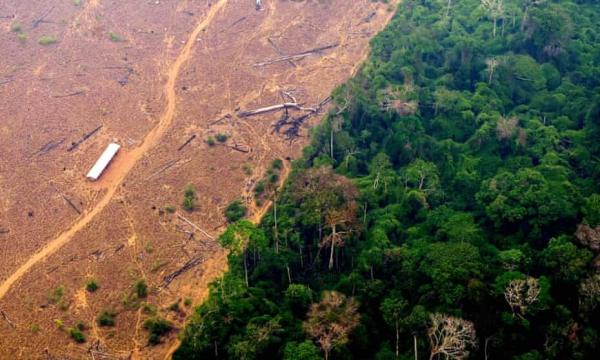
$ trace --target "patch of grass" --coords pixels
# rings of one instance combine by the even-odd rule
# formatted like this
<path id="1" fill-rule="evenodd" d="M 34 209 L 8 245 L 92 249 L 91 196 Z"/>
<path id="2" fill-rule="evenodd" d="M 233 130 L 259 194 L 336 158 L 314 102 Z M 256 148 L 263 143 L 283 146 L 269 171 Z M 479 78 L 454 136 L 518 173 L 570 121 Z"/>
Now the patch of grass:
<path id="1" fill-rule="evenodd" d="M 253 171 L 252 170 L 252 165 L 250 164 L 244 164 L 242 167 L 244 171 L 245 174 L 247 175 L 251 175 Z"/>
<path id="2" fill-rule="evenodd" d="M 29 327 L 32 331 L 37 332 L 41 331 L 41 329 L 39 325 L 37 324 L 31 324 Z"/>
<path id="3" fill-rule="evenodd" d="M 150 243 L 149 243 L 145 246 L 145 250 L 149 253 L 151 253 L 155 250 L 154 249 L 153 245 Z"/>
<path id="4" fill-rule="evenodd" d="M 87 290 L 87 291 L 92 292 L 96 291 L 99 287 L 99 283 L 98 280 L 94 279 L 89 280 L 91 281 L 86 282 L 85 286 Z"/>
<path id="5" fill-rule="evenodd" d="M 188 298 L 185 298 L 184 301 L 184 306 L 188 307 L 189 306 L 192 304 L 192 299 Z"/>
<path id="6" fill-rule="evenodd" d="M 207 136 L 209 137 L 206 139 L 207 144 L 212 147 L 213 146 L 215 145 L 215 141 L 211 136 Z"/>
<path id="7" fill-rule="evenodd" d="M 141 306 L 142 310 L 144 313 L 152 315 L 156 315 L 156 307 L 152 306 L 148 303 L 146 302 L 142 302 Z"/>
<path id="8" fill-rule="evenodd" d="M 21 33 L 18 35 L 19 41 L 22 43 L 20 44 L 25 44 L 28 36 L 27 35 L 26 33 Z"/>
<path id="9" fill-rule="evenodd" d="M 144 279 L 139 279 L 134 285 L 134 291 L 138 298 L 143 298 L 147 297 L 148 293 L 148 287 Z"/>
<path id="10" fill-rule="evenodd" d="M 38 39 L 38 43 L 41 45 L 48 45 L 56 43 L 56 38 L 51 36 L 43 36 Z"/>
<path id="11" fill-rule="evenodd" d="M 169 213 L 174 213 L 176 210 L 174 206 L 170 205 L 165 205 L 165 211 Z"/>
<path id="12" fill-rule="evenodd" d="M 54 321 L 57 327 L 62 330 L 63 328 L 64 330 L 64 323 L 59 319 L 55 319 Z"/>
<path id="13" fill-rule="evenodd" d="M 168 264 L 168 261 L 165 261 L 157 260 L 152 264 L 151 269 L 151 271 L 154 272 L 158 271 L 159 269 Z"/>
<path id="14" fill-rule="evenodd" d="M 189 211 L 193 211 L 195 207 L 195 200 L 196 202 L 195 192 L 193 184 L 189 184 L 186 188 L 184 192 L 184 196 L 183 205 L 184 208 Z"/>
<path id="15" fill-rule="evenodd" d="M 227 141 L 228 137 L 226 134 L 222 134 L 220 133 L 215 136 L 215 137 L 218 142 L 223 143 Z"/>
<path id="16" fill-rule="evenodd" d="M 69 328 L 69 334 L 70 336 L 75 342 L 80 343 L 84 343 L 86 340 L 85 335 L 79 330 L 75 328 Z"/>
<path id="17" fill-rule="evenodd" d="M 173 311 L 175 312 L 179 311 L 179 300 L 169 306 L 168 309 L 169 311 Z"/>
<path id="18" fill-rule="evenodd" d="M 153 345 L 159 344 L 161 341 L 161 337 L 168 333 L 172 328 L 172 324 L 166 320 L 162 318 L 158 317 L 154 317 L 146 320 L 143 325 L 144 329 L 148 330 L 150 333 L 149 339 L 149 343 Z"/>
<path id="19" fill-rule="evenodd" d="M 98 317 L 97 322 L 99 326 L 106 327 L 113 326 L 115 325 L 115 321 L 116 313 L 112 310 L 106 310 L 106 309 L 101 311 Z"/>
<path id="20" fill-rule="evenodd" d="M 276 183 L 279 179 L 279 175 L 275 173 L 271 173 L 268 177 L 268 181 L 272 183 Z"/>
<path id="21" fill-rule="evenodd" d="M 258 194 L 262 194 L 265 190 L 265 185 L 263 181 L 259 181 L 256 185 L 254 189 L 255 194 L 260 195 Z"/>
<path id="22" fill-rule="evenodd" d="M 108 115 L 108 109 L 105 107 L 103 107 L 102 110 L 102 115 L 104 116 Z M 85 69 L 84 71 L 86 71 Z"/>
<path id="23" fill-rule="evenodd" d="M 109 33 L 109 39 L 114 42 L 120 42 L 124 40 L 117 34 L 111 31 Z"/>
<path id="24" fill-rule="evenodd" d="M 224 214 L 227 219 L 231 222 L 234 222 L 242 218 L 246 213 L 246 209 L 243 205 L 241 200 L 236 200 L 232 202 L 225 208 Z"/>
<path id="25" fill-rule="evenodd" d="M 77 7 L 80 6 L 82 4 L 82 0 L 74 0 L 73 4 L 75 4 L 73 5 Z"/>
<path id="26" fill-rule="evenodd" d="M 10 29 L 11 31 L 16 32 L 20 32 L 22 29 L 22 27 L 20 23 L 19 22 L 15 22 L 11 24 Z"/>
<path id="27" fill-rule="evenodd" d="M 273 160 L 270 166 L 270 169 L 273 170 L 281 170 L 283 166 L 283 161 L 279 158 L 277 158 Z"/>
<path id="28" fill-rule="evenodd" d="M 99 22 L 102 20 L 100 16 L 98 15 L 96 15 L 95 18 L 96 21 Z"/>

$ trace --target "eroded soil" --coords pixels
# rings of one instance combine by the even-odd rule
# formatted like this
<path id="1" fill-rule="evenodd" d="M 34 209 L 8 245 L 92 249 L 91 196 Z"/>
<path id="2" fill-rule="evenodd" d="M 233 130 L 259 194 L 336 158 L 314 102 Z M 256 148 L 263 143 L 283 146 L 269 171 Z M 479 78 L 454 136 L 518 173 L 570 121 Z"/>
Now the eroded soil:
<path id="1" fill-rule="evenodd" d="M 263 11 L 255 11 L 253 0 L 143 1 L 85 0 L 80 2 L 51 0 L 26 1 L 4 0 L 0 6 L 0 195 L 0 308 L 15 326 L 0 318 L 0 358 L 91 358 L 87 348 L 99 340 L 98 349 L 112 358 L 166 358 L 176 345 L 176 330 L 160 346 L 147 346 L 147 333 L 140 324 L 151 315 L 122 302 L 136 280 L 145 279 L 151 290 L 145 301 L 180 328 L 193 307 L 182 304 L 187 297 L 197 304 L 207 295 L 207 285 L 226 268 L 226 252 L 207 236 L 196 230 L 192 240 L 186 232 L 194 229 L 177 217 L 180 213 L 215 239 L 224 226 L 223 208 L 234 199 L 250 200 L 248 217 L 256 222 L 269 207 L 248 198 L 256 181 L 263 178 L 273 158 L 286 159 L 280 177 L 284 179 L 292 161 L 307 143 L 307 129 L 320 119 L 316 114 L 300 130 L 301 137 L 290 140 L 271 130 L 281 112 L 242 118 L 235 115 L 242 111 L 283 103 L 281 91 L 287 91 L 306 107 L 316 106 L 353 73 L 368 51 L 368 40 L 383 27 L 392 14 L 390 5 L 365 0 L 279 1 L 263 0 Z M 117 141 L 123 147 L 100 180 L 91 184 L 84 176 L 110 141 Z M 332 43 L 339 46 L 306 57 L 259 67 L 252 64 L 280 57 L 270 40 L 285 54 L 294 54 Z M 189 213 L 180 206 L 184 187 L 191 182 L 197 191 L 197 208 Z M 202 258 L 202 263 L 177 278 L 165 289 L 163 279 L 194 258 Z M 100 327 L 96 324 L 99 311 L 112 308 L 117 314 L 115 327 Z M 79 345 L 71 340 L 66 330 L 82 320 L 87 343 Z M 205 140 L 219 133 L 229 135 L 226 143 L 209 146 Z M 95 293 L 84 290 L 84 283 L 94 277 L 101 285 Z M 102 128 L 70 152 L 71 145 L 102 124 Z M 57 42 L 45 46 L 37 43 L 42 36 L 52 36 Z M 59 285 L 65 290 L 58 301 L 50 296 Z M 81 215 L 65 202 L 57 190 L 74 203 Z M 163 211 L 167 203 L 176 207 L 176 214 Z M 181 145 L 194 134 L 196 138 L 178 152 Z M 10 25 L 21 23 L 21 36 Z M 51 9 L 45 18 L 34 27 L 34 22 Z M 179 300 L 179 310 L 166 309 Z M 64 324 L 64 330 L 57 327 L 56 318 Z M 294 110 L 292 116 L 304 114 Z"/>

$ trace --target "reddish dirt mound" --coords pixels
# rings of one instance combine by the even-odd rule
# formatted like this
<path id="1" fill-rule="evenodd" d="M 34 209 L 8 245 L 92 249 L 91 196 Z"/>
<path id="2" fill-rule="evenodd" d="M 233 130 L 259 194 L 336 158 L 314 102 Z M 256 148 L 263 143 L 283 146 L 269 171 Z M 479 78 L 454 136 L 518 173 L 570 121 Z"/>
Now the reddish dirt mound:
<path id="1" fill-rule="evenodd" d="M 307 127 L 320 119 L 317 113 L 300 126 L 300 137 L 289 140 L 271 127 L 281 117 L 282 111 L 247 117 L 236 116 L 242 111 L 288 102 L 294 97 L 304 107 L 316 107 L 336 86 L 347 79 L 367 53 L 368 40 L 391 18 L 391 6 L 366 0 L 263 1 L 263 11 L 256 11 L 252 0 L 184 1 L 6 1 L 0 5 L 0 82 L 2 117 L 0 123 L 0 308 L 14 326 L 0 317 L 0 358 L 29 358 L 48 357 L 90 358 L 89 343 L 100 341 L 97 348 L 113 357 L 164 358 L 175 345 L 174 332 L 164 345 L 149 347 L 141 323 L 150 315 L 125 300 L 137 280 L 145 279 L 151 290 L 145 301 L 181 328 L 192 306 L 183 306 L 184 297 L 199 303 L 206 294 L 206 285 L 225 269 L 226 253 L 213 241 L 224 226 L 223 207 L 238 197 L 249 202 L 250 218 L 257 221 L 268 208 L 250 198 L 257 181 L 263 178 L 273 158 L 286 159 L 279 178 L 285 178 L 290 163 L 307 143 Z M 123 148 L 98 182 L 90 183 L 83 177 L 110 141 L 117 141 Z M 180 207 L 185 186 L 194 183 L 198 207 L 191 213 Z M 80 345 L 71 340 L 66 329 L 80 321 L 86 324 L 87 343 Z M 117 313 L 115 327 L 96 326 L 99 311 L 113 308 Z M 163 288 L 165 278 L 194 258 L 200 263 Z M 326 45 L 337 45 L 328 49 L 263 66 L 254 64 L 300 53 Z M 187 232 L 194 229 L 177 215 L 183 215 L 210 235 L 197 231 L 191 240 Z M 86 291 L 83 284 L 93 277 L 101 285 L 95 293 Z M 209 147 L 205 139 L 226 133 L 227 141 Z M 177 207 L 174 215 L 163 210 L 169 204 Z M 292 117 L 302 116 L 305 111 L 289 110 Z M 166 309 L 179 300 L 179 310 Z M 66 203 L 63 197 L 68 198 L 80 213 Z M 197 138 L 178 150 L 194 134 Z M 74 146 L 101 125 L 93 135 Z M 65 324 L 61 330 L 55 319 Z"/>

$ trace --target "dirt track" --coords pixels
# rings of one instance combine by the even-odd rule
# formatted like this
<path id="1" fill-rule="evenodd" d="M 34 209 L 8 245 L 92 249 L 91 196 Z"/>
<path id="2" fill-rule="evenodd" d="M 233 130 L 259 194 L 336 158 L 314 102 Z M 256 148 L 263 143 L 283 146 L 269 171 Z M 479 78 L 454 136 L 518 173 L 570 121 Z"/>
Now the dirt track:
<path id="1" fill-rule="evenodd" d="M 180 311 L 163 310 L 178 299 L 192 298 L 196 304 L 206 295 L 206 285 L 225 268 L 225 251 L 211 244 L 209 252 L 203 244 L 212 243 L 198 233 L 194 242 L 178 229 L 178 218 L 161 210 L 167 204 L 180 205 L 183 188 L 190 182 L 196 186 L 199 208 L 192 213 L 176 210 L 216 237 L 223 224 L 222 208 L 233 199 L 248 196 L 247 181 L 262 179 L 272 158 L 295 158 L 306 143 L 306 136 L 290 143 L 269 129 L 280 113 L 244 118 L 235 117 L 236 112 L 280 103 L 279 90 L 291 90 L 299 100 L 313 107 L 349 76 L 366 53 L 368 39 L 392 16 L 388 6 L 367 0 L 307 2 L 263 1 L 264 10 L 256 13 L 252 1 L 237 0 L 128 3 L 84 0 L 81 6 L 59 1 L 43 24 L 30 25 L 50 5 L 45 1 L 23 4 L 15 0 L 0 6 L 0 14 L 15 14 L 16 19 L 0 19 L 0 26 L 7 28 L 0 38 L 0 79 L 10 79 L 1 89 L 0 105 L 7 117 L 0 122 L 0 228 L 11 232 L 0 235 L 0 249 L 5 256 L 0 261 L 0 307 L 18 327 L 14 329 L 0 319 L 0 358 L 40 358 L 47 349 L 52 356 L 90 357 L 53 323 L 56 318 L 71 327 L 80 319 L 90 326 L 85 332 L 89 342 L 98 339 L 103 349 L 116 357 L 162 358 L 173 346 L 172 340 L 158 347 L 145 347 L 146 334 L 140 327 L 146 314 L 123 306 L 121 300 L 136 279 L 145 278 L 153 290 L 146 301 L 158 308 L 160 313 L 181 327 L 190 308 L 180 304 Z M 108 142 L 114 138 L 124 147 L 100 181 L 90 184 L 82 177 Z M 266 39 L 271 38 L 288 55 L 326 44 L 339 43 L 337 48 L 299 60 L 294 67 L 284 61 L 259 69 L 251 64 L 280 56 Z M 202 255 L 207 261 L 159 291 L 162 279 L 194 256 Z M 116 328 L 100 328 L 94 325 L 97 312 L 108 307 L 118 311 Z M 246 154 L 223 146 L 210 147 L 203 140 L 218 133 L 228 134 L 227 144 L 250 150 Z M 55 184 L 84 211 L 79 216 L 51 189 L 49 183 Z M 59 285 L 65 286 L 64 309 L 49 301 L 47 296 Z M 100 123 L 102 130 L 69 153 L 66 148 Z M 22 46 L 9 24 L 19 20 L 29 38 Z M 100 280 L 100 289 L 93 294 L 82 290 L 84 282 L 92 277 Z M 251 203 L 249 217 L 257 221 L 269 205 Z M 58 43 L 44 46 L 35 43 L 39 35 L 54 34 Z M 193 134 L 198 138 L 179 152 L 177 148 Z M 60 142 L 52 151 L 40 152 L 45 143 Z M 176 164 L 157 176 L 156 171 L 172 161 Z M 114 31 L 125 41 L 110 41 L 109 33 Z M 75 89 L 84 89 L 81 95 L 65 96 Z M 226 113 L 233 116 L 211 126 Z M 130 73 L 125 86 L 118 83 Z M 280 175 L 286 177 L 288 164 Z M 375 13 L 369 23 L 363 20 Z"/>

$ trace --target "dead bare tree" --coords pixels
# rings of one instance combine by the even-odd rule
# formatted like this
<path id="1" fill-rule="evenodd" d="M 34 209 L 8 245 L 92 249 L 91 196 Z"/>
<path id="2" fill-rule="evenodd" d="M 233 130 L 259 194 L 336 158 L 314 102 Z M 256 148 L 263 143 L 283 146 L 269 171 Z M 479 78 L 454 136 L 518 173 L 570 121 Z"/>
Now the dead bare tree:
<path id="1" fill-rule="evenodd" d="M 597 306 L 600 301 L 600 275 L 594 275 L 594 276 L 583 281 L 580 286 L 580 307 L 587 311 L 593 311 Z"/>
<path id="2" fill-rule="evenodd" d="M 463 359 L 469 356 L 469 347 L 477 347 L 475 327 L 472 322 L 457 317 L 436 313 L 431 315 L 430 319 L 432 324 L 428 330 L 428 334 L 431 348 L 430 360 L 431 360 L 437 355 L 443 355 L 447 358 L 454 359 Z"/>
<path id="3" fill-rule="evenodd" d="M 482 0 L 483 5 L 491 16 L 493 20 L 493 36 L 496 37 L 497 27 L 497 21 L 499 17 L 504 17 L 503 0 Z"/>
<path id="4" fill-rule="evenodd" d="M 488 74 L 488 85 L 491 85 L 492 82 L 495 69 L 498 65 L 499 63 L 497 59 L 493 58 L 489 58 L 484 62 L 486 62 Z"/>
<path id="5" fill-rule="evenodd" d="M 336 345 L 348 342 L 349 333 L 358 325 L 359 320 L 358 305 L 355 300 L 335 291 L 326 291 L 323 295 L 323 299 L 318 303 L 313 304 L 308 313 L 308 319 L 304 324 L 304 328 L 316 341 L 325 354 L 325 359 L 328 360 L 330 352 Z"/>
<path id="6" fill-rule="evenodd" d="M 541 290 L 538 279 L 529 277 L 526 279 L 516 279 L 511 281 L 505 288 L 504 296 L 511 309 L 513 316 L 517 315 L 521 317 L 525 314 L 529 306 L 538 301 Z"/>
<path id="7" fill-rule="evenodd" d="M 514 117 L 507 118 L 505 117 L 500 117 L 497 122 L 496 128 L 496 132 L 497 138 L 501 141 L 510 138 L 514 135 L 517 128 L 519 122 L 518 118 Z"/>

